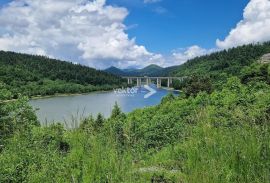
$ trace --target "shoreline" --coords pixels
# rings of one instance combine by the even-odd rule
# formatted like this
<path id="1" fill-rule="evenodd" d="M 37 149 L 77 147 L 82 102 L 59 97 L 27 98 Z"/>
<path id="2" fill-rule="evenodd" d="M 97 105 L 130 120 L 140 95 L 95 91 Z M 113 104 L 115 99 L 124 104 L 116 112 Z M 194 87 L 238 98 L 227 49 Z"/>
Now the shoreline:
<path id="1" fill-rule="evenodd" d="M 48 98 L 61 97 L 76 96 L 86 95 L 99 92 L 100 93 L 104 93 L 109 92 L 114 90 L 98 90 L 96 91 L 95 91 L 84 93 L 59 93 L 53 95 L 39 96 L 35 96 L 29 97 L 29 100 L 47 99 Z"/>
<path id="2" fill-rule="evenodd" d="M 61 93 L 52 95 L 42 96 L 37 96 L 29 97 L 29 100 L 47 99 L 48 98 L 61 97 L 76 96 L 89 95 L 87 94 L 97 93 L 101 93 L 112 92 L 113 90 L 113 89 L 111 90 L 101 90 L 95 91 L 84 93 L 72 93 L 74 94 L 70 93 L 72 94 L 64 93 L 63 94 Z M 161 87 L 161 89 L 168 90 L 168 91 L 172 91 L 181 92 L 181 90 L 177 90 L 173 88 Z"/>
<path id="3" fill-rule="evenodd" d="M 114 90 L 112 89 L 108 90 L 100 90 L 84 93 L 57 93 L 52 95 L 40 96 L 33 96 L 29 97 L 29 101 L 32 100 L 46 99 L 50 98 L 59 97 L 78 96 L 86 95 L 94 93 L 99 93 L 97 92 L 101 93 L 110 92 Z M 168 90 L 168 91 L 172 91 L 181 92 L 181 90 L 177 90 L 173 88 L 163 87 L 161 87 L 161 89 Z M 11 100 L 6 100 L 0 101 L 0 103 L 5 103 L 15 101 L 18 99 L 9 99 Z"/>
<path id="4" fill-rule="evenodd" d="M 28 97 L 30 102 L 30 100 L 33 100 L 44 99 L 57 97 L 61 97 L 76 96 L 87 95 L 93 93 L 101 92 L 103 93 L 112 91 L 114 90 L 96 90 L 98 91 L 94 91 L 85 93 L 57 93 L 52 95 L 40 96 L 34 96 Z M 0 99 L 0 105 L 1 103 L 5 103 L 12 102 L 17 100 L 19 99 L 11 99 L 7 100 L 3 100 L 1 101 Z"/>
<path id="5" fill-rule="evenodd" d="M 172 88 L 165 87 L 161 87 L 161 88 L 166 90 L 171 91 L 181 92 L 181 90 L 179 90 Z"/>

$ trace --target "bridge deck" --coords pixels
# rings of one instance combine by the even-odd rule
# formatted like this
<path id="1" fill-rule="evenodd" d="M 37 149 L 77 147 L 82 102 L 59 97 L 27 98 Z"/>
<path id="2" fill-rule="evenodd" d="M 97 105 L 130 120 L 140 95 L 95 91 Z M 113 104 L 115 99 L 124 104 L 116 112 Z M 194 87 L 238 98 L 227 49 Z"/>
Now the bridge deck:
<path id="1" fill-rule="evenodd" d="M 167 87 L 170 88 L 170 86 L 173 82 L 173 79 L 176 79 L 182 81 L 186 78 L 188 77 L 152 77 L 144 76 L 146 77 L 138 76 L 140 77 L 132 76 L 124 76 L 126 77 L 121 77 L 126 79 L 128 80 L 128 84 L 132 84 L 134 79 L 138 80 L 137 81 L 137 85 L 139 88 L 142 84 L 142 80 L 146 80 L 146 84 L 148 85 L 151 84 L 151 80 L 153 79 L 157 80 L 156 83 L 158 88 L 160 88 L 162 84 L 162 79 L 166 79 L 167 81 Z"/>
<path id="2" fill-rule="evenodd" d="M 181 79 L 186 77 L 144 77 L 138 76 L 140 77 L 132 76 L 128 77 L 130 76 L 128 76 L 123 77 L 121 78 L 128 79 L 138 79 L 136 78 L 141 79 L 148 79 L 146 78 L 151 79 Z"/>

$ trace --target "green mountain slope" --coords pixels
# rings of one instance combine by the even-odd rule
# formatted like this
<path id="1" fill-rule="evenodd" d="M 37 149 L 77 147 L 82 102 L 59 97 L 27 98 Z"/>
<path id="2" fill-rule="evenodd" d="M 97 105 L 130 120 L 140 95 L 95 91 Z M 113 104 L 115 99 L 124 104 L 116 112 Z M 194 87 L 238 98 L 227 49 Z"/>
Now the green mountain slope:
<path id="1" fill-rule="evenodd" d="M 110 89 L 114 86 L 119 86 L 122 82 L 121 78 L 116 76 L 81 65 L 76 65 L 68 62 L 51 59 L 42 56 L 38 56 L 0 51 L 0 81 L 13 93 L 13 97 L 16 98 L 19 93 L 30 96 L 39 95 L 51 95 L 57 93 L 75 93 L 88 92 L 96 90 L 105 90 Z"/>
<path id="2" fill-rule="evenodd" d="M 148 76 L 157 76 L 156 73 L 162 70 L 163 70 L 163 68 L 157 65 L 151 64 L 153 65 L 150 65 L 138 71 L 138 72 L 140 76 L 145 76 L 143 75 Z"/>
<path id="3" fill-rule="evenodd" d="M 241 46 L 234 48 L 213 53 L 212 54 L 195 58 L 188 61 L 185 64 L 177 66 L 173 66 L 165 68 L 160 67 L 156 65 L 150 65 L 142 69 L 126 69 L 122 70 L 114 67 L 108 69 L 108 72 L 118 75 L 123 76 L 129 75 L 130 76 L 179 76 L 194 76 L 192 75 L 201 76 L 210 76 L 217 77 L 216 79 L 221 79 L 217 76 L 220 76 L 221 72 L 222 74 L 235 75 L 235 76 L 239 74 L 242 67 L 250 65 L 263 55 L 270 52 L 270 41 L 262 44 L 253 44 Z"/>
<path id="4" fill-rule="evenodd" d="M 253 44 L 241 46 L 218 52 L 205 56 L 200 57 L 190 60 L 184 64 L 177 67 L 169 74 L 177 76 L 206 75 L 210 75 L 214 76 L 216 75 L 220 75 L 220 73 L 225 73 L 229 75 L 239 75 L 241 70 L 244 66 L 248 66 L 255 62 L 262 56 L 267 53 L 270 53 L 270 41 L 262 44 Z"/>
<path id="5" fill-rule="evenodd" d="M 125 69 L 121 70 L 121 69 L 115 67 L 111 67 L 105 70 L 105 72 L 106 72 L 120 76 L 159 76 L 156 74 L 160 72 L 164 69 L 163 68 L 157 65 L 156 65 L 153 64 L 141 69 Z"/>
<path id="6" fill-rule="evenodd" d="M 262 44 L 248 45 L 241 46 L 234 48 L 214 53 L 204 56 L 196 58 L 190 60 L 184 64 L 176 67 L 169 71 L 169 75 L 174 76 L 189 76 L 185 82 L 181 83 L 174 80 L 173 87 L 182 90 L 189 95 L 195 95 L 201 91 L 205 91 L 210 92 L 216 89 L 222 88 L 222 84 L 226 82 L 227 78 L 232 76 L 243 77 L 245 70 L 247 71 L 249 67 L 257 63 L 260 58 L 265 54 L 270 52 L 270 41 Z M 264 80 L 266 75 L 260 72 L 258 72 Z"/>
<path id="7" fill-rule="evenodd" d="M 126 76 L 129 74 L 123 70 L 120 69 L 113 66 L 111 67 L 110 67 L 104 70 L 105 72 L 119 76 Z"/>

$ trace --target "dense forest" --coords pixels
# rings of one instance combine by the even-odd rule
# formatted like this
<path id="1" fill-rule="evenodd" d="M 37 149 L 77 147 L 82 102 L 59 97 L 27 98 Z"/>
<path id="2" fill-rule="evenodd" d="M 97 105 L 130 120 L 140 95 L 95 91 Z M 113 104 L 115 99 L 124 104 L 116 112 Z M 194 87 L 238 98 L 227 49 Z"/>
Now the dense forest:
<path id="1" fill-rule="evenodd" d="M 270 64 L 257 62 L 270 47 L 268 43 L 261 45 L 249 45 L 195 59 L 184 65 L 176 74 L 185 75 L 192 71 L 190 85 L 182 85 L 183 93 L 176 97 L 171 94 L 162 99 L 161 103 L 156 106 L 136 110 L 125 115 L 116 104 L 110 117 L 106 120 L 101 114 L 94 118 L 90 116 L 84 119 L 76 129 L 66 129 L 62 124 L 56 124 L 49 126 L 40 126 L 32 109 L 27 104 L 27 98 L 21 97 L 17 100 L 0 104 L 0 182 L 106 182 L 142 183 L 146 182 L 159 183 L 198 183 L 243 182 L 266 183 L 270 180 L 270 75 Z M 8 95 L 8 90 L 3 86 L 1 90 L 1 95 Z M 229 65 L 220 69 L 221 62 L 225 62 Z M 220 62 L 207 64 L 220 57 Z M 219 74 L 223 79 L 216 79 L 214 74 Z M 203 80 L 199 78 L 203 73 L 207 76 Z M 220 65 L 213 69 L 212 65 Z"/>
<path id="2" fill-rule="evenodd" d="M 270 53 L 270 42 L 266 42 L 262 44 L 253 44 L 241 46 L 213 53 L 209 55 L 198 57 L 188 61 L 184 64 L 176 68 L 170 73 L 171 75 L 182 76 L 201 75 L 203 76 L 208 75 L 213 77 L 217 75 L 224 74 L 235 76 L 239 76 L 243 67 L 248 66 L 255 62 L 262 56 L 267 53 Z"/>
<path id="3" fill-rule="evenodd" d="M 220 87 L 226 78 L 233 76 L 241 77 L 244 73 L 242 72 L 249 72 L 243 68 L 248 69 L 253 63 L 257 62 L 260 57 L 267 53 L 270 53 L 270 42 L 266 42 L 262 44 L 253 44 L 241 46 L 218 52 L 208 55 L 195 58 L 189 61 L 182 65 L 165 69 L 162 73 L 174 76 L 188 76 L 189 78 L 185 83 L 181 83 L 176 81 L 174 83 L 174 87 L 178 89 L 187 88 L 192 85 L 197 85 L 198 89 L 201 88 L 207 88 L 209 91 L 214 89 Z M 244 69 L 246 71 L 241 71 Z"/>
<path id="4" fill-rule="evenodd" d="M 8 98 L 18 98 L 19 93 L 20 94 L 28 96 L 45 95 L 52 95 L 58 93 L 84 93 L 99 90 L 106 90 L 121 86 L 124 81 L 120 78 L 116 76 L 84 66 L 48 58 L 43 56 L 39 56 L 0 51 L 0 87 L 4 85 L 7 90 L 9 90 L 12 95 L 7 95 Z"/>

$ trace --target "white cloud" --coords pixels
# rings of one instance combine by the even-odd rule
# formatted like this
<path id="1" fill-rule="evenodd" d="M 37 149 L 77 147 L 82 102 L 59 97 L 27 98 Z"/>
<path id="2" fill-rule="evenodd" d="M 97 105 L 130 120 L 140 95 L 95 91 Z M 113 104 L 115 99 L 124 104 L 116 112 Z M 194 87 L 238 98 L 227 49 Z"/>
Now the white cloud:
<path id="1" fill-rule="evenodd" d="M 161 0 L 144 0 L 145 5 L 146 4 L 151 3 L 157 3 L 163 1 Z"/>
<path id="2" fill-rule="evenodd" d="M 195 45 L 184 49 L 178 50 L 173 51 L 172 56 L 170 63 L 172 65 L 180 65 L 193 58 L 211 53 L 217 51 L 246 44 L 253 43 L 264 42 L 270 40 L 270 0 L 250 0 L 250 1 L 244 10 L 243 19 L 238 23 L 234 29 L 232 29 L 228 36 L 222 41 L 218 39 L 216 42 L 217 48 L 209 49 L 205 49 Z"/>
<path id="3" fill-rule="evenodd" d="M 212 49 L 209 50 L 202 48 L 197 45 L 194 45 L 187 48 L 178 50 L 174 50 L 172 53 L 171 65 L 180 65 L 193 58 L 208 54 L 216 50 Z"/>
<path id="4" fill-rule="evenodd" d="M 156 13 L 161 14 L 167 13 L 169 11 L 165 8 L 160 6 L 155 8 L 152 10 Z"/>
<path id="5" fill-rule="evenodd" d="M 106 5 L 106 0 L 15 0 L 0 9 L 0 50 L 5 50 L 35 54 L 44 55 L 65 60 L 68 60 L 98 68 L 105 68 L 113 65 L 120 68 L 131 67 L 143 67 L 150 64 L 157 64 L 163 66 L 179 65 L 184 63 L 188 60 L 198 56 L 208 54 L 219 49 L 224 49 L 244 44 L 251 43 L 261 42 L 270 40 L 270 0 L 250 0 L 244 11 L 243 20 L 241 20 L 225 39 L 216 41 L 217 49 L 207 50 L 196 45 L 183 49 L 173 51 L 171 55 L 167 56 L 150 52 L 142 45 L 138 45 L 135 38 L 131 38 L 127 35 L 126 30 L 133 27 L 128 27 L 123 23 L 129 12 L 126 8 L 117 7 Z M 144 3 L 155 3 L 160 2 L 160 0 L 144 0 Z M 163 9 L 156 10 L 161 13 L 167 10 Z"/>
<path id="6" fill-rule="evenodd" d="M 245 44 L 261 42 L 268 41 L 270 40 L 270 1 L 268 0 L 251 0 L 248 4 L 244 10 L 243 19 L 237 25 L 234 29 L 232 29 L 228 36 L 222 41 L 218 39 L 216 43 L 218 47 L 224 49 L 241 45 Z"/>
<path id="7" fill-rule="evenodd" d="M 0 50 L 5 50 L 44 55 L 60 59 L 76 61 L 86 65 L 102 68 L 113 65 L 123 68 L 129 66 L 144 66 L 148 64 L 154 63 L 163 65 L 164 60 L 162 55 L 151 53 L 145 47 L 136 44 L 135 38 L 130 39 L 125 32 L 127 28 L 123 23 L 128 13 L 127 9 L 123 8 L 106 5 L 106 0 L 95 0 L 91 1 L 85 0 L 25 0 L 15 1 L 0 9 Z"/>

